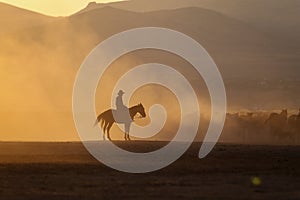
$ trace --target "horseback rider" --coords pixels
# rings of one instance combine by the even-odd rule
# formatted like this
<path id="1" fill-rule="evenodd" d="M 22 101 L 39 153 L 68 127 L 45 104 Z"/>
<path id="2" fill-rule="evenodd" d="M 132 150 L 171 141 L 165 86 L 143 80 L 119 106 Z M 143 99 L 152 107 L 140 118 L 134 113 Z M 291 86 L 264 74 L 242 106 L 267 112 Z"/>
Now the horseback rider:
<path id="1" fill-rule="evenodd" d="M 118 95 L 116 99 L 116 109 L 119 111 L 123 111 L 128 108 L 124 105 L 123 100 L 123 96 L 125 92 L 122 90 L 121 89 L 118 93 Z"/>
<path id="2" fill-rule="evenodd" d="M 131 121 L 131 118 L 128 111 L 128 107 L 125 106 L 123 102 L 123 95 L 126 93 L 122 90 L 121 89 L 118 93 L 118 95 L 116 99 L 116 111 L 117 117 L 116 115 L 117 121 L 123 122 L 127 122 Z"/>
<path id="3" fill-rule="evenodd" d="M 121 89 L 118 93 L 115 104 L 116 104 L 116 109 L 110 109 L 102 113 L 98 116 L 94 125 L 95 127 L 100 121 L 101 123 L 101 127 L 103 131 L 103 140 L 105 140 L 105 134 L 107 134 L 108 139 L 111 140 L 110 135 L 110 130 L 114 123 L 120 124 L 124 124 L 125 141 L 126 140 L 130 140 L 130 136 L 129 134 L 131 125 L 134 120 L 133 119 L 135 115 L 140 114 L 142 119 L 146 117 L 145 109 L 143 105 L 141 103 L 135 106 L 133 106 L 129 108 L 124 105 L 122 97 L 123 97 L 124 93 Z"/>

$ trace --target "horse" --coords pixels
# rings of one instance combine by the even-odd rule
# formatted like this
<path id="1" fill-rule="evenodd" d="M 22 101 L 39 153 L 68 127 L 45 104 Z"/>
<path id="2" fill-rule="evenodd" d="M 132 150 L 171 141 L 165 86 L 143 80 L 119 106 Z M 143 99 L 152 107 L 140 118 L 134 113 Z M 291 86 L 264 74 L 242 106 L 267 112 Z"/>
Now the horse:
<path id="1" fill-rule="evenodd" d="M 288 126 L 290 131 L 294 136 L 297 142 L 298 138 L 298 134 L 300 134 L 300 108 L 299 111 L 298 115 L 291 115 L 288 119 Z"/>
<path id="2" fill-rule="evenodd" d="M 277 113 L 271 113 L 269 117 L 265 122 L 264 124 L 269 126 L 271 135 L 272 134 L 274 134 L 279 137 L 280 136 L 284 136 L 283 133 L 286 127 L 287 123 L 287 119 L 288 113 L 286 108 L 285 110 L 281 110 L 283 111 L 279 114 Z"/>
<path id="3" fill-rule="evenodd" d="M 102 113 L 98 116 L 94 125 L 95 127 L 100 121 L 101 123 L 101 127 L 103 131 L 103 140 L 105 140 L 105 135 L 106 133 L 108 138 L 111 142 L 110 134 L 110 130 L 113 124 L 116 123 L 120 124 L 124 124 L 125 128 L 125 137 L 124 135 L 125 140 L 131 140 L 129 134 L 131 124 L 134 120 L 134 117 L 139 113 L 144 119 L 146 116 L 146 115 L 144 107 L 141 103 L 137 105 L 129 108 L 129 115 L 131 115 L 127 117 L 130 119 L 124 119 L 120 120 L 120 119 L 115 120 L 114 115 L 115 117 L 118 111 L 116 110 L 110 109 Z"/>
<path id="4" fill-rule="evenodd" d="M 251 133 L 254 127 L 254 120 L 253 113 L 249 112 L 245 115 L 239 115 L 237 120 L 240 128 L 240 132 L 242 141 L 245 143 L 246 141 L 249 137 L 250 131 Z"/>
<path id="5" fill-rule="evenodd" d="M 228 129 L 228 131 L 236 133 L 238 132 L 239 125 L 238 122 L 239 117 L 239 113 L 226 113 L 226 119 L 224 129 Z"/>
<path id="6" fill-rule="evenodd" d="M 291 131 L 293 132 L 297 130 L 297 123 L 298 119 L 297 121 L 298 116 L 296 115 L 291 115 L 288 119 L 288 125 Z"/>

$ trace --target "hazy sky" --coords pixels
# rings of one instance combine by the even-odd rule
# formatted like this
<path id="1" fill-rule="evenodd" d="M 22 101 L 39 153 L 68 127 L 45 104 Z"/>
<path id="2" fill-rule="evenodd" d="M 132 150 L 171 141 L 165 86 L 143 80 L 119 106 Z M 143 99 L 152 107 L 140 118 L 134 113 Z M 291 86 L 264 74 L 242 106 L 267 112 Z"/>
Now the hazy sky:
<path id="1" fill-rule="evenodd" d="M 122 1 L 120 0 L 0 0 L 0 2 L 6 3 L 34 11 L 48 15 L 55 16 L 64 16 L 72 14 L 77 11 L 85 7 L 89 2 L 94 1 L 99 3 L 103 3 L 117 1 Z"/>

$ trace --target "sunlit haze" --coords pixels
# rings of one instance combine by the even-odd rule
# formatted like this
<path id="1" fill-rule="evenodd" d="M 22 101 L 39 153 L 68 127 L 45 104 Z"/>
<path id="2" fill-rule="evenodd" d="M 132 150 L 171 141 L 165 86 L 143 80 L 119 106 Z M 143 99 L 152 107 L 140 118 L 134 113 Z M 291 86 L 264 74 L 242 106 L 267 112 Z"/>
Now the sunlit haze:
<path id="1" fill-rule="evenodd" d="M 0 89 L 1 93 L 0 104 L 0 141 L 80 141 L 74 122 L 72 111 L 72 98 L 74 85 L 78 71 L 85 59 L 97 45 L 114 35 L 134 28 L 153 27 L 161 27 L 178 31 L 192 38 L 204 47 L 216 64 L 224 81 L 227 95 L 227 119 L 219 142 L 235 143 L 277 144 L 282 142 L 271 130 L 281 130 L 286 144 L 294 144 L 296 130 L 300 129 L 297 116 L 300 115 L 300 67 L 300 28 L 299 24 L 300 14 L 298 1 L 264 0 L 264 6 L 261 6 L 261 0 L 230 0 L 226 1 L 212 0 L 138 0 L 123 1 L 117 0 L 95 0 L 99 5 L 90 0 L 0 0 Z M 151 49 L 145 49 L 125 54 L 112 62 L 99 81 L 95 98 L 96 115 L 99 115 L 110 108 L 115 109 L 116 97 L 119 93 L 113 89 L 122 77 L 137 66 L 149 63 L 159 63 L 173 68 L 182 74 L 195 91 L 199 103 L 201 119 L 198 133 L 195 140 L 202 141 L 206 135 L 212 114 L 210 92 L 202 77 L 188 60 L 171 52 Z M 174 138 L 181 122 L 181 99 L 187 102 L 194 102 L 185 87 L 178 89 L 183 95 L 179 100 L 169 87 L 162 87 L 157 83 L 143 86 L 131 95 L 128 88 L 118 88 L 125 91 L 124 98 L 125 106 L 132 107 L 142 102 L 147 117 L 142 119 L 137 114 L 135 122 L 141 126 L 161 127 L 164 115 L 153 117 L 151 110 L 152 106 L 157 104 L 163 106 L 167 115 L 165 124 L 150 140 L 158 140 L 169 141 Z M 187 135 L 194 132 L 191 128 L 195 122 L 192 117 L 197 106 L 190 103 L 185 116 L 188 120 L 184 127 L 188 127 Z M 111 136 L 113 140 L 124 140 L 124 131 L 114 124 L 111 128 Z M 128 48 L 121 44 L 119 48 L 109 48 L 103 52 L 101 61 L 114 57 L 116 50 Z M 282 126 L 265 123 L 273 111 L 277 117 L 282 111 Z M 139 77 L 143 81 L 151 74 L 142 72 L 125 82 L 129 84 L 136 83 Z M 175 76 L 163 76 L 158 72 L 154 80 L 162 80 L 172 85 Z M 175 46 L 187 43 L 173 42 L 168 38 L 164 40 Z M 91 120 L 86 118 L 92 129 L 96 119 Z M 99 134 L 94 137 L 102 140 L 99 123 Z M 97 61 L 95 66 L 100 67 L 105 66 Z M 140 41 L 134 38 L 130 43 Z M 138 131 L 145 137 L 145 131 Z M 108 6 L 100 3 L 111 2 Z M 152 38 L 143 36 L 146 41 Z M 24 8 L 19 9 L 9 5 Z"/>
<path id="2" fill-rule="evenodd" d="M 16 0 L 1 0 L 0 2 L 6 3 L 9 4 L 26 9 L 37 12 L 52 16 L 67 16 L 72 14 L 85 7 L 90 1 L 91 0 L 59 0 L 61 1 L 45 0 L 42 1 L 38 0 L 28 0 L 24 1 Z M 95 2 L 100 3 L 104 3 L 116 1 L 122 1 L 120 0 L 95 0 Z"/>

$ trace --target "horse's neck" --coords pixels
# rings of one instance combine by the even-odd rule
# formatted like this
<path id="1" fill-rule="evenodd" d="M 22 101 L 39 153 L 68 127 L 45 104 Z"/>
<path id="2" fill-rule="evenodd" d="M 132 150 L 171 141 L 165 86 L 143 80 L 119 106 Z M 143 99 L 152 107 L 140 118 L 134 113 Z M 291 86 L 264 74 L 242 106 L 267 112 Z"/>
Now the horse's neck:
<path id="1" fill-rule="evenodd" d="M 130 114 L 132 118 L 138 113 L 137 107 L 133 107 L 128 110 L 130 110 Z"/>

